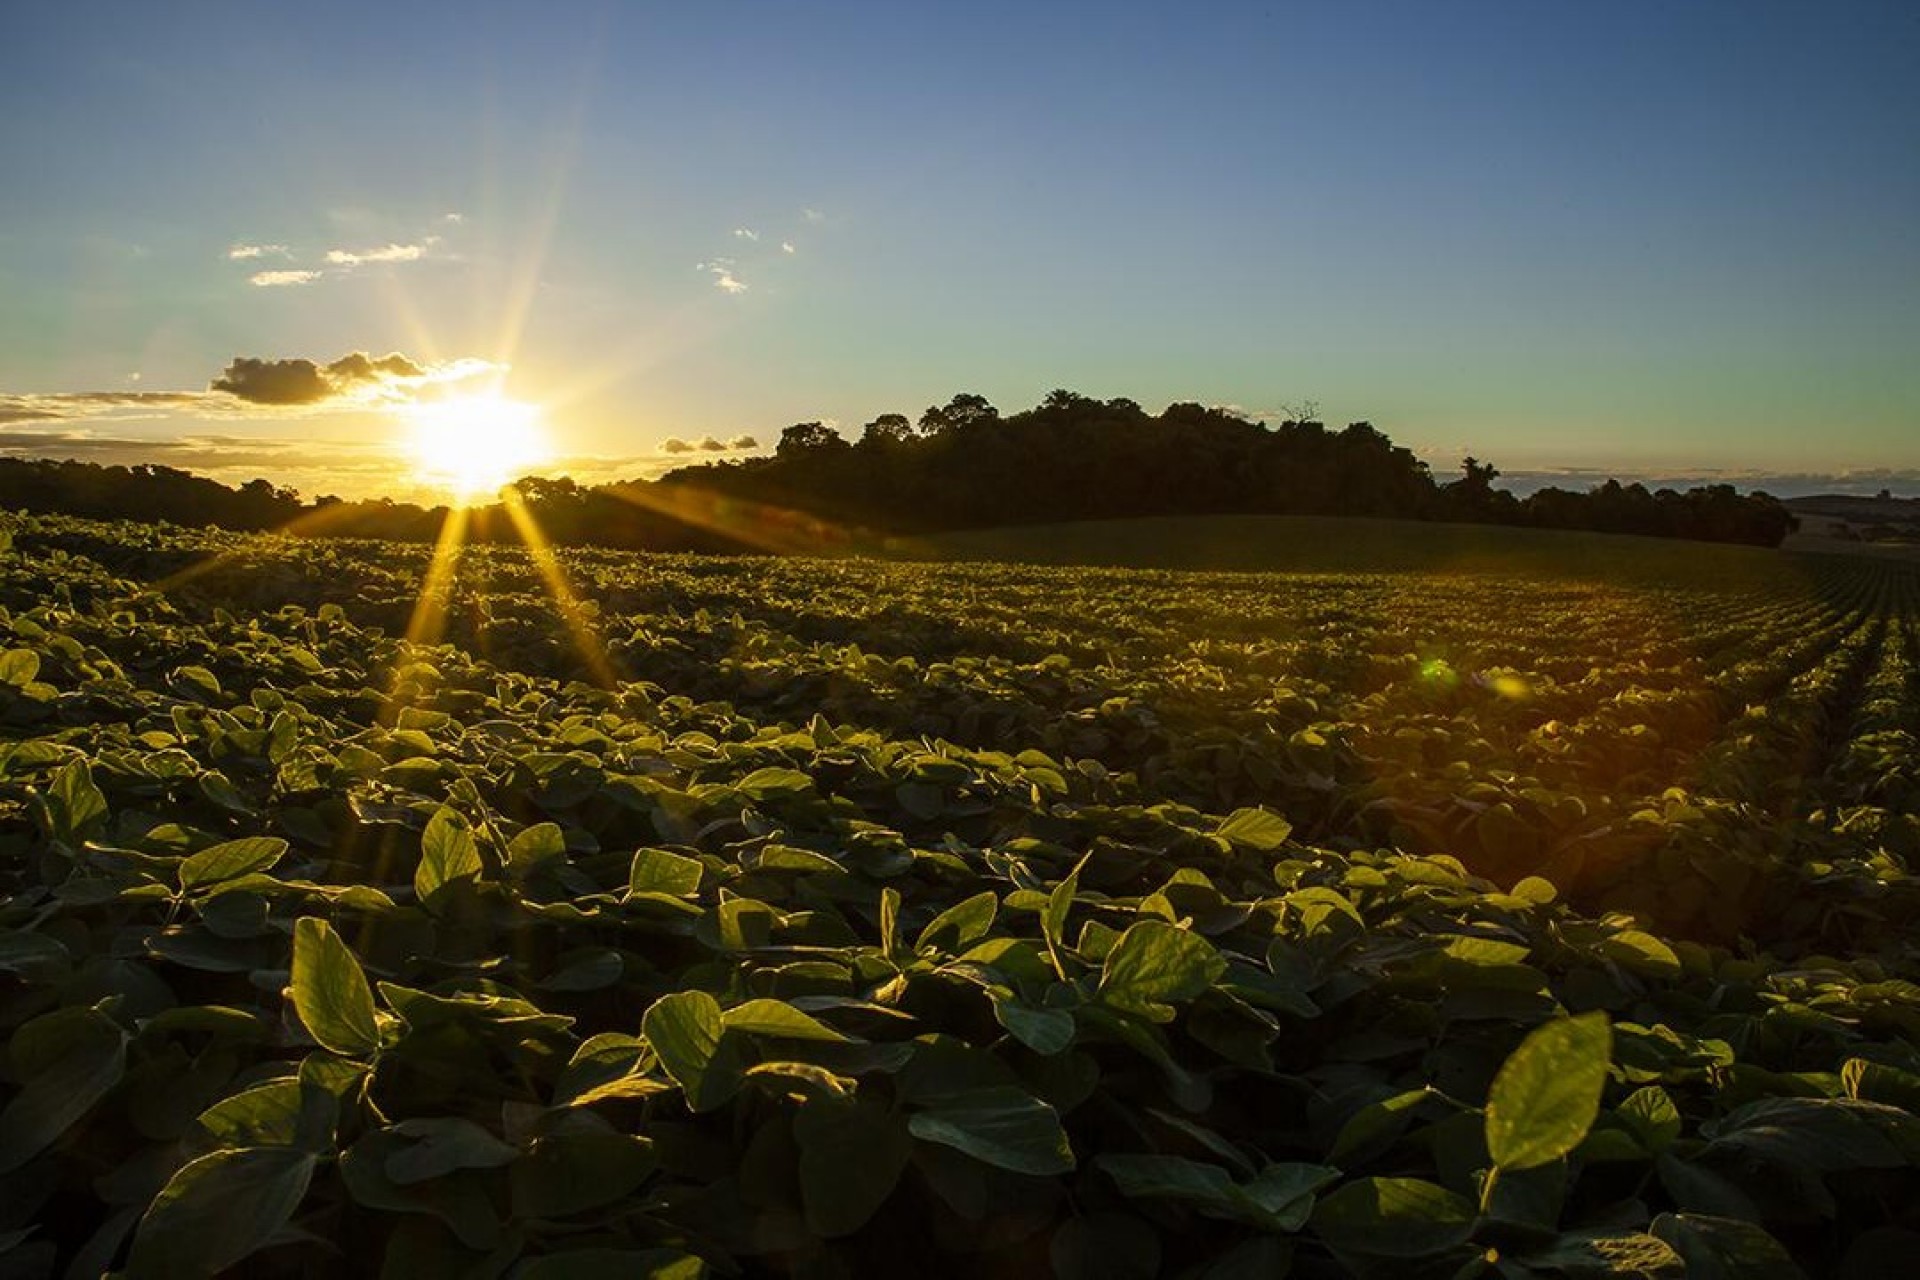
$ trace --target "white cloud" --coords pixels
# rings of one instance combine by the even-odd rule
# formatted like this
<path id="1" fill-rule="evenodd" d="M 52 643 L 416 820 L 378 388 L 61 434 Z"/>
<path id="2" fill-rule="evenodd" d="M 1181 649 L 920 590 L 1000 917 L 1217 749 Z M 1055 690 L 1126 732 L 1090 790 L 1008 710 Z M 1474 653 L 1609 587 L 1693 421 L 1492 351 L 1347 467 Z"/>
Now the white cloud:
<path id="1" fill-rule="evenodd" d="M 238 243 L 231 246 L 227 252 L 228 259 L 234 261 L 256 259 L 268 256 L 287 257 L 291 256 L 287 246 L 283 244 L 258 244 Z"/>
<path id="2" fill-rule="evenodd" d="M 736 227 L 732 233 L 734 237 L 756 243 L 760 238 L 759 232 L 745 227 Z"/>
<path id="3" fill-rule="evenodd" d="M 780 246 L 781 250 L 784 254 L 791 255 L 795 254 L 797 250 L 793 242 L 789 241 L 782 241 Z"/>
<path id="4" fill-rule="evenodd" d="M 462 212 L 453 211 L 443 215 L 442 221 L 451 224 L 457 225 L 465 222 L 465 216 Z"/>
<path id="5" fill-rule="evenodd" d="M 806 222 L 816 224 L 826 221 L 826 215 L 819 210 L 809 207 L 801 209 L 801 215 Z"/>
<path id="6" fill-rule="evenodd" d="M 251 284 L 258 287 L 283 287 L 309 284 L 321 277 L 321 272 L 314 270 L 270 270 L 257 272 L 249 278 Z"/>
<path id="7" fill-rule="evenodd" d="M 392 263 L 418 261 L 439 239 L 431 236 L 419 243 L 411 244 L 390 243 L 382 247 L 363 251 L 353 251 L 341 249 L 330 250 L 326 255 L 326 261 L 330 264 L 347 267 L 376 263 Z"/>
<path id="8" fill-rule="evenodd" d="M 734 260 L 730 258 L 717 258 L 709 261 L 697 264 L 698 268 L 713 276 L 715 287 L 730 295 L 738 295 L 749 290 L 748 285 L 733 274 Z"/>

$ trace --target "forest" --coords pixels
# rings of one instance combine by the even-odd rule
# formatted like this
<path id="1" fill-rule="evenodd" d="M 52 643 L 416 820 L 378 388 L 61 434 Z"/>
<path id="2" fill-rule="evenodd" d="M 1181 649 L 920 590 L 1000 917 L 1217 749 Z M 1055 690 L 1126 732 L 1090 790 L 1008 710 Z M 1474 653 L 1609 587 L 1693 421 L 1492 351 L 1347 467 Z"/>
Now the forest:
<path id="1" fill-rule="evenodd" d="M 1226 409 L 1176 402 L 1156 416 L 1129 399 L 1099 400 L 1058 389 L 1033 408 L 1005 417 L 983 397 L 965 392 L 911 420 L 897 412 L 877 416 L 852 441 L 817 420 L 787 427 L 773 455 L 679 468 L 660 478 L 586 487 L 567 477 L 517 480 L 514 494 L 555 544 L 704 552 L 817 549 L 848 532 L 888 535 L 1084 520 L 1179 515 L 1258 514 L 1365 516 L 1595 531 L 1776 547 L 1797 522 L 1775 498 L 1718 484 L 1681 491 L 1608 481 L 1583 493 L 1550 487 L 1523 498 L 1497 486 L 1498 468 L 1469 456 L 1450 481 L 1366 421 L 1333 431 L 1307 413 L 1271 427 Z M 0 459 L 0 505 L 26 511 L 254 530 L 273 528 L 423 542 L 437 537 L 447 512 L 383 499 L 348 503 L 328 494 L 309 500 L 260 478 L 236 488 L 165 466 L 110 467 L 67 461 Z M 469 538 L 517 541 L 512 523 L 495 508 L 481 507 Z M 714 508 L 740 502 L 754 504 L 753 537 Z M 787 538 L 766 538 L 767 523 L 791 525 Z"/>

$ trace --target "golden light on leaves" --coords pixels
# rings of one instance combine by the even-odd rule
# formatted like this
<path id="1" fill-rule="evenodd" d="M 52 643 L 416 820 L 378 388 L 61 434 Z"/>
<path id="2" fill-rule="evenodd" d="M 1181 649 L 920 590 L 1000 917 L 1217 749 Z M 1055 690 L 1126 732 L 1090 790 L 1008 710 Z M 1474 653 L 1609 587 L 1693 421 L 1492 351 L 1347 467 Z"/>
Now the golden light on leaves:
<path id="1" fill-rule="evenodd" d="M 424 485 L 448 491 L 460 504 L 491 500 L 502 486 L 551 460 L 552 450 L 541 424 L 538 406 L 488 394 L 461 397 L 415 405 L 407 411 L 409 430 L 407 448 L 416 479 Z"/>

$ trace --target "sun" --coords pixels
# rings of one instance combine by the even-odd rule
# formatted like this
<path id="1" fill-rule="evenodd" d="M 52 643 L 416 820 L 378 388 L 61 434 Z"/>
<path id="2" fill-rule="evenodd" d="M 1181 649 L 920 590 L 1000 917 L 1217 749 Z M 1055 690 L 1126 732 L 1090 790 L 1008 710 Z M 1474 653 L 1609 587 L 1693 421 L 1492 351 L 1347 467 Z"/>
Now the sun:
<path id="1" fill-rule="evenodd" d="M 451 492 L 457 501 L 468 504 L 493 497 L 501 487 L 551 459 L 551 449 L 543 430 L 538 406 L 493 395 L 475 395 L 413 406 L 408 412 L 410 430 L 408 449 L 415 478 L 426 485 Z"/>

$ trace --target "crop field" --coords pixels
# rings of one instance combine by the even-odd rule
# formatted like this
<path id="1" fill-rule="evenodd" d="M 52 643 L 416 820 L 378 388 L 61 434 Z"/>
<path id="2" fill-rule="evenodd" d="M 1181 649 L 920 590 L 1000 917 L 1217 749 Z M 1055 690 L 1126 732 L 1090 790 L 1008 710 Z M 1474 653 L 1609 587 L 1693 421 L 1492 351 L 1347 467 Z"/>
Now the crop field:
<path id="1" fill-rule="evenodd" d="M 1920 564 L 1699 550 L 1626 573 L 1368 571 L 1249 573 L 422 548 L 15 517 L 0 578 L 0 1276 L 333 1276 L 582 1278 L 648 1276 L 1310 1277 L 1887 1276 L 1911 1264 L 1920 1236 Z"/>

